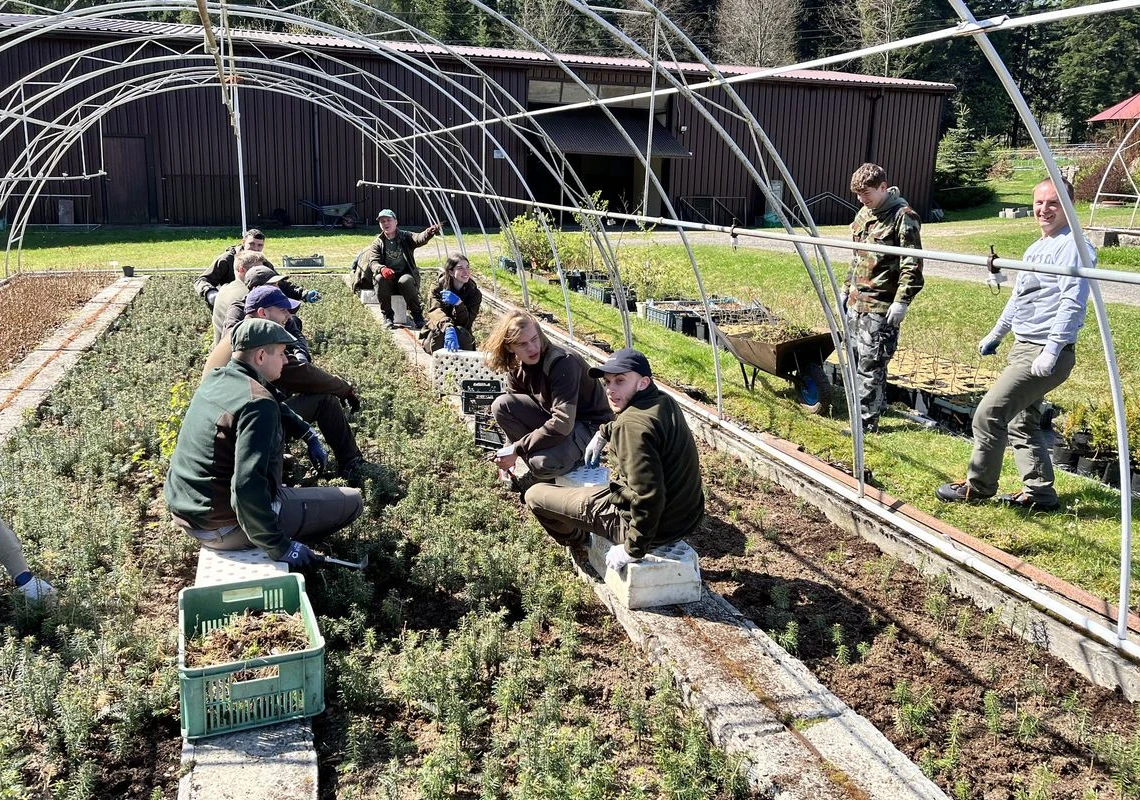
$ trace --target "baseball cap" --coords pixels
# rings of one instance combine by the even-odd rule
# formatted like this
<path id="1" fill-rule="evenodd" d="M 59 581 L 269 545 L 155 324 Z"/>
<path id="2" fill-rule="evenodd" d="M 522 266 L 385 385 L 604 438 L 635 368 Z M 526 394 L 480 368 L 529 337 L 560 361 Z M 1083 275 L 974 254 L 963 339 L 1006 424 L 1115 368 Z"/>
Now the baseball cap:
<path id="1" fill-rule="evenodd" d="M 390 217 L 394 219 L 398 219 L 396 213 L 391 209 L 382 209 L 377 216 L 377 221 L 384 217 Z"/>
<path id="2" fill-rule="evenodd" d="M 649 363 L 645 355 L 632 348 L 624 348 L 612 354 L 609 359 L 600 366 L 589 368 L 588 373 L 591 378 L 599 378 L 604 374 L 619 374 L 627 372 L 635 372 L 644 377 L 652 377 Z"/>
<path id="3" fill-rule="evenodd" d="M 260 308 L 280 307 L 291 312 L 296 311 L 300 306 L 302 302 L 286 297 L 280 289 L 274 286 L 263 285 L 252 289 L 246 297 L 244 304 L 246 314 L 251 314 L 256 310 Z"/>
<path id="4" fill-rule="evenodd" d="M 277 323 L 267 319 L 254 317 L 245 319 L 233 328 L 231 335 L 232 348 L 235 352 L 249 350 L 274 344 L 291 344 L 297 341 L 285 328 Z"/>
<path id="5" fill-rule="evenodd" d="M 266 284 L 275 283 L 282 278 L 273 268 L 264 266 L 258 266 L 248 270 L 247 271 L 244 278 L 245 284 L 250 288 L 258 287 Z"/>

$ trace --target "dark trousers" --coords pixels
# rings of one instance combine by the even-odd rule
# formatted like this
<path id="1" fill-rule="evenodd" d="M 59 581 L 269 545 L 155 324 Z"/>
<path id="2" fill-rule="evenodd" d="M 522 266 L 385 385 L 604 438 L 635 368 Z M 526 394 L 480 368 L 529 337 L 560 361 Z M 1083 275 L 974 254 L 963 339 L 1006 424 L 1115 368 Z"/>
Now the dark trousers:
<path id="1" fill-rule="evenodd" d="M 374 283 L 377 296 L 383 314 L 387 317 L 394 315 L 391 302 L 394 292 L 398 292 L 406 302 L 409 315 L 413 317 L 422 316 L 422 306 L 419 296 L 419 282 L 416 276 L 407 273 L 392 279 L 386 279 L 378 274 L 374 274 Z"/>
<path id="2" fill-rule="evenodd" d="M 359 490 L 345 487 L 281 487 L 277 499 L 279 504 L 278 521 L 283 533 L 290 539 L 307 544 L 315 544 L 350 524 L 363 513 L 363 499 Z M 212 531 L 186 530 L 189 534 L 200 541 L 203 547 L 223 551 L 242 550 L 254 547 L 244 530 L 235 525 Z"/>
<path id="3" fill-rule="evenodd" d="M 577 421 L 571 434 L 551 447 L 531 452 L 523 458 L 530 472 L 538 479 L 553 478 L 567 473 L 583 462 L 585 448 L 598 427 Z M 516 442 L 544 425 L 552 417 L 531 395 L 507 393 L 499 396 L 492 405 L 492 413 L 498 425 L 512 442 Z"/>
<path id="4" fill-rule="evenodd" d="M 315 423 L 334 454 L 340 467 L 343 467 L 361 455 L 339 399 L 332 394 L 300 394 L 289 398 L 285 403 L 308 422 Z"/>

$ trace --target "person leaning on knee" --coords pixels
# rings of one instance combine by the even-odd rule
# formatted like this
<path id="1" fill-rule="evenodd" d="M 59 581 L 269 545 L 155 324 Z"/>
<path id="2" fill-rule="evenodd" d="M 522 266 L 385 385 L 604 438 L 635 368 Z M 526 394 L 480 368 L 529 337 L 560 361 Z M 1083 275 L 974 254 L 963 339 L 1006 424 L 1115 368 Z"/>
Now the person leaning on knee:
<path id="1" fill-rule="evenodd" d="M 582 461 L 586 446 L 599 426 L 613 418 L 599 380 L 588 375 L 588 367 L 580 355 L 550 343 L 535 319 L 524 312 L 511 310 L 501 318 L 484 344 L 490 370 L 508 373 L 508 391 L 492 403 L 492 413 L 498 426 L 510 440 L 508 451 L 495 460 L 500 469 L 512 472 L 519 458 L 525 463 L 532 480 L 548 480 L 571 471 Z"/>
<path id="2" fill-rule="evenodd" d="M 29 601 L 39 603 L 49 603 L 55 600 L 56 590 L 48 581 L 33 574 L 23 552 L 21 543 L 13 531 L 4 521 L 0 519 L 0 561 L 13 579 L 18 592 Z"/>
<path id="3" fill-rule="evenodd" d="M 1015 342 L 1008 356 L 1006 367 L 983 398 L 973 416 L 973 448 L 965 480 L 940 485 L 935 496 L 946 502 L 980 502 L 996 496 L 1006 445 L 1012 440 L 1014 460 L 1024 486 L 1018 493 L 998 495 L 999 502 L 1029 510 L 1053 511 L 1061 507 L 1054 485 L 1054 470 L 1050 456 L 1050 437 L 1041 425 L 1044 396 L 1066 380 L 1075 366 L 1075 344 L 1086 315 L 1090 283 L 1081 277 L 1023 271 L 1018 274 L 1013 291 L 992 331 L 977 345 L 980 356 L 994 355 L 1006 335 L 1012 331 Z M 1034 187 L 1033 212 L 1042 236 L 1025 251 L 1023 261 L 1072 268 L 1083 266 L 1078 247 L 1086 246 L 1091 266 L 1096 266 L 1096 253 L 1087 241 L 1078 241 L 1067 220 L 1055 185 L 1047 179 Z M 1073 185 L 1063 182 L 1071 201 Z"/>

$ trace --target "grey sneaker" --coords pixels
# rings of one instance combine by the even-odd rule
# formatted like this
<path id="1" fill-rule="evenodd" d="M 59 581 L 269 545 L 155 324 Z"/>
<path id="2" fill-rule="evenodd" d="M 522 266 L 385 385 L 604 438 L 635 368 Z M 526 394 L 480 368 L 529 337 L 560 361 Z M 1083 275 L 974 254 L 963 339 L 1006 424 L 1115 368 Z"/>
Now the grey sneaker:
<path id="1" fill-rule="evenodd" d="M 386 329 L 391 330 L 396 327 L 394 317 L 394 313 L 384 313 L 383 326 Z"/>

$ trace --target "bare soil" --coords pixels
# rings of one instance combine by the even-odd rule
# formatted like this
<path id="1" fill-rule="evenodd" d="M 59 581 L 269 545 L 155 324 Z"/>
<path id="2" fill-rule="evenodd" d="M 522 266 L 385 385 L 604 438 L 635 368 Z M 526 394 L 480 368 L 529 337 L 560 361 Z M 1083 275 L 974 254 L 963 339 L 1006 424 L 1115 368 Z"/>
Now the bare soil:
<path id="1" fill-rule="evenodd" d="M 703 579 L 803 661 L 840 698 L 873 723 L 953 797 L 1001 800 L 1028 797 L 1053 798 L 1120 797 L 1119 770 L 1102 762 L 1106 740 L 1137 736 L 1137 708 L 1118 694 L 1093 685 L 1052 656 L 1001 628 L 996 617 L 949 593 L 943 581 L 928 579 L 858 537 L 832 526 L 819 511 L 718 453 L 704 454 L 708 520 L 690 542 L 700 554 Z M 986 715 L 986 696 L 990 691 L 990 714 Z"/>
<path id="2" fill-rule="evenodd" d="M 110 274 L 77 272 L 64 275 L 43 275 L 21 274 L 0 286 L 0 319 L 4 320 L 5 335 L 0 340 L 0 373 L 4 372 L 24 357 L 52 331 L 101 289 L 113 282 L 117 278 Z"/>

